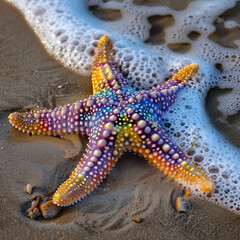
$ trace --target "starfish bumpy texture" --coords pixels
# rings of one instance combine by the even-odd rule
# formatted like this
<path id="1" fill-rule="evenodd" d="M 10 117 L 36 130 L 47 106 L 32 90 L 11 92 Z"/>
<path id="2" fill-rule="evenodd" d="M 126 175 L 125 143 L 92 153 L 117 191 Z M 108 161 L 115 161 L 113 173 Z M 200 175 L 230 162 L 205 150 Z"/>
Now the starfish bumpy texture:
<path id="1" fill-rule="evenodd" d="M 89 137 L 89 142 L 85 153 L 77 166 L 70 176 L 58 189 L 52 198 L 55 205 L 62 206 L 67 206 L 75 203 L 93 190 L 106 176 L 116 163 L 122 154 L 126 151 L 132 151 L 139 154 L 147 159 L 161 170 L 167 175 L 185 186 L 192 186 L 204 192 L 212 191 L 214 185 L 208 177 L 192 164 L 190 159 L 169 139 L 161 128 L 161 121 L 162 115 L 166 113 L 175 101 L 179 91 L 185 87 L 185 83 L 188 79 L 197 74 L 198 70 L 198 65 L 193 63 L 183 68 L 160 86 L 155 87 L 147 91 L 146 90 L 138 91 L 129 85 L 127 80 L 122 74 L 118 66 L 114 61 L 113 52 L 113 46 L 111 40 L 105 35 L 100 38 L 96 49 L 96 53 L 94 61 L 92 74 L 93 94 L 88 98 L 84 100 L 58 108 L 51 110 L 34 111 L 25 113 L 20 113 L 16 112 L 9 115 L 9 119 L 12 125 L 24 132 L 36 134 L 54 135 L 62 135 L 81 132 L 86 133 Z"/>

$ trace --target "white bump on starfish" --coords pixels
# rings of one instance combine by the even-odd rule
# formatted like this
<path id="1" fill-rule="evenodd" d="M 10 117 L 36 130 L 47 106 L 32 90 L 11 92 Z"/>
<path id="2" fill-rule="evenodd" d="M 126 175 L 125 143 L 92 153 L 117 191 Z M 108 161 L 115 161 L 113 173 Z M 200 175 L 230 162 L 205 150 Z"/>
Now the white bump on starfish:
<path id="1" fill-rule="evenodd" d="M 86 172 L 90 171 L 90 168 L 88 167 L 84 167 L 84 171 Z"/>
<path id="2" fill-rule="evenodd" d="M 158 138 L 160 138 L 158 134 L 154 133 L 151 137 L 151 140 L 155 142 L 158 140 L 160 139 Z"/>
<path id="3" fill-rule="evenodd" d="M 132 119 L 137 120 L 139 118 L 139 114 L 137 113 L 135 113 L 132 115 Z"/>
<path id="4" fill-rule="evenodd" d="M 94 165 L 94 163 L 93 162 L 89 162 L 86 164 L 90 167 L 93 167 Z"/>
<path id="5" fill-rule="evenodd" d="M 97 158 L 93 156 L 93 158 L 92 156 L 90 160 L 93 162 L 97 162 Z"/>
<path id="6" fill-rule="evenodd" d="M 87 106 L 90 107 L 93 105 L 93 101 L 92 100 L 88 100 L 87 102 Z"/>
<path id="7" fill-rule="evenodd" d="M 117 108 L 116 107 L 113 111 L 114 114 L 119 114 L 120 112 L 121 111 Z"/>
<path id="8" fill-rule="evenodd" d="M 146 121 L 145 120 L 141 120 L 137 123 L 138 127 L 143 128 L 146 126 Z"/>
<path id="9" fill-rule="evenodd" d="M 81 102 L 76 102 L 74 105 L 74 109 L 77 110 L 81 107 L 82 103 L 81 105 Z"/>
<path id="10" fill-rule="evenodd" d="M 160 92 L 165 96 L 167 96 L 167 91 L 168 90 L 164 89 Z"/>
<path id="11" fill-rule="evenodd" d="M 98 146 L 103 147 L 107 144 L 106 140 L 104 139 L 100 139 L 98 142 Z"/>
<path id="12" fill-rule="evenodd" d="M 113 130 L 114 129 L 114 125 L 111 123 L 106 123 L 105 126 L 106 129 L 109 130 Z"/>
<path id="13" fill-rule="evenodd" d="M 109 137 L 111 133 L 111 131 L 109 130 L 105 130 L 103 133 L 104 138 L 105 137 Z"/>
<path id="14" fill-rule="evenodd" d="M 170 148 L 169 144 L 164 144 L 162 147 L 162 148 L 164 152 L 168 152 L 170 149 Z"/>
<path id="15" fill-rule="evenodd" d="M 96 157 L 100 157 L 102 154 L 101 150 L 98 149 L 94 151 L 94 154 Z"/>
<path id="16" fill-rule="evenodd" d="M 112 115 L 108 118 L 112 121 L 116 121 L 117 119 L 118 118 L 114 115 Z"/>
<path id="17" fill-rule="evenodd" d="M 179 158 L 179 154 L 177 153 L 176 153 L 172 156 L 174 160 L 175 159 L 178 159 Z"/>

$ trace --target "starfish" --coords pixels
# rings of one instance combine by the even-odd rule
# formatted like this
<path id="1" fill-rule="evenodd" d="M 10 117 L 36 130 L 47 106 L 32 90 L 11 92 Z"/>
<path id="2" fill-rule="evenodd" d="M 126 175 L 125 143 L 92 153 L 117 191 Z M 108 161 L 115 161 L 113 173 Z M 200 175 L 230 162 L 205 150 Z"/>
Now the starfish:
<path id="1" fill-rule="evenodd" d="M 122 154 L 126 151 L 132 151 L 144 157 L 170 177 L 174 179 L 178 182 L 186 186 L 191 186 L 205 192 L 212 191 L 214 186 L 211 180 L 199 169 L 192 164 L 190 158 L 186 156 L 182 150 L 175 145 L 165 133 L 161 126 L 161 121 L 162 115 L 166 113 L 175 101 L 180 90 L 186 86 L 186 81 L 197 74 L 198 70 L 198 64 L 194 63 L 187 65 L 160 86 L 160 85 L 149 90 L 138 91 L 129 85 L 127 78 L 124 77 L 114 59 L 113 52 L 113 44 L 108 36 L 104 35 L 99 40 L 96 50 L 92 73 L 93 95 L 86 99 L 81 101 L 51 110 L 32 111 L 24 113 L 14 112 L 9 115 L 9 120 L 12 125 L 24 132 L 35 134 L 54 135 L 64 135 L 82 132 L 88 135 L 89 141 L 86 151 L 81 160 L 70 176 L 57 190 L 53 197 L 53 203 L 63 207 L 73 204 L 85 196 L 98 186 L 114 166 Z"/>

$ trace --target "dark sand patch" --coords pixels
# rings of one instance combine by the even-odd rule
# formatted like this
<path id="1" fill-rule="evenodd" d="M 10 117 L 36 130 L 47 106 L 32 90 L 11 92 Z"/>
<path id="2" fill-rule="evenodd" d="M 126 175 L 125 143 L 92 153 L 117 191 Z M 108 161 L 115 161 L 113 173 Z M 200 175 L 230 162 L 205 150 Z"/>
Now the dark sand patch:
<path id="1" fill-rule="evenodd" d="M 231 143 L 239 148 L 240 148 L 240 110 L 235 114 L 224 119 L 223 115 L 218 109 L 219 102 L 218 101 L 218 97 L 228 93 L 232 91 L 232 89 L 222 89 L 215 87 L 217 88 L 210 89 L 207 95 L 205 103 L 206 111 L 207 111 L 210 118 L 211 122 Z"/>
<path id="2" fill-rule="evenodd" d="M 7 118 L 11 111 L 36 104 L 43 108 L 55 107 L 88 96 L 91 92 L 91 84 L 88 78 L 83 78 L 71 72 L 46 54 L 39 42 L 18 12 L 14 9 L 1 1 L 0 6 L 0 72 L 0 147 L 4 148 L 0 153 L 0 233 L 1 239 L 68 239 L 71 235 L 71 239 L 185 239 L 237 239 L 240 234 L 240 217 L 214 204 L 193 197 L 189 198 L 193 205 L 193 210 L 188 213 L 178 213 L 173 206 L 173 197 L 176 190 L 176 184 L 170 181 L 163 181 L 163 174 L 157 169 L 141 158 L 129 153 L 123 156 L 109 175 L 97 189 L 79 203 L 69 208 L 64 208 L 59 217 L 53 220 L 43 221 L 45 220 L 35 221 L 25 217 L 24 212 L 30 204 L 31 196 L 22 190 L 27 183 L 37 186 L 32 194 L 52 194 L 71 172 L 82 155 L 86 144 L 86 138 L 80 137 L 83 147 L 79 149 L 79 155 L 71 157 L 68 161 L 64 157 L 65 150 L 74 148 L 71 141 L 54 137 L 38 136 L 32 136 L 19 132 L 11 127 Z M 144 222 L 137 224 L 131 220 L 135 217 L 141 217 Z"/>

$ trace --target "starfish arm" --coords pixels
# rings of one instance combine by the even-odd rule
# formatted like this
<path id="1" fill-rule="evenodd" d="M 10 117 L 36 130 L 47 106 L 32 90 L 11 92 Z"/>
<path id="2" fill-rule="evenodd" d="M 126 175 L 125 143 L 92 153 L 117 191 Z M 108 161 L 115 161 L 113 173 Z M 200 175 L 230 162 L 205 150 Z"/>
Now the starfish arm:
<path id="1" fill-rule="evenodd" d="M 95 127 L 91 136 L 86 152 L 80 162 L 67 180 L 60 186 L 56 192 L 53 197 L 54 204 L 61 206 L 67 206 L 73 204 L 78 201 L 89 193 L 100 184 L 100 183 L 106 176 L 116 163 L 123 151 L 115 150 L 116 135 L 116 131 L 114 129 L 114 125 L 110 122 L 104 122 L 99 127 Z"/>
<path id="2" fill-rule="evenodd" d="M 70 105 L 70 104 L 51 110 L 45 110 L 28 112 L 24 113 L 16 112 L 10 114 L 9 119 L 10 123 L 16 128 L 24 132 L 35 134 L 56 135 L 64 135 L 70 133 L 74 133 L 81 132 L 88 133 L 89 120 L 93 110 L 92 106 L 104 104 L 99 101 L 102 99 L 93 99 L 89 98 L 75 103 Z"/>
<path id="3" fill-rule="evenodd" d="M 158 108 L 161 112 L 161 115 L 167 112 L 171 106 L 176 100 L 178 93 L 181 89 L 186 86 L 186 81 L 193 77 L 197 74 L 199 66 L 195 63 L 193 63 L 188 65 L 181 69 L 168 80 L 163 85 L 155 87 L 148 91 L 143 91 L 147 94 L 147 98 L 151 101 L 155 103 Z"/>
<path id="4" fill-rule="evenodd" d="M 113 56 L 113 45 L 110 39 L 110 38 L 105 35 L 99 39 L 99 40 L 98 44 L 96 48 L 95 58 L 93 63 L 92 80 L 93 88 L 93 92 L 94 94 L 101 90 L 105 88 L 110 89 L 114 89 L 116 90 L 122 87 L 127 84 L 127 80 L 123 76 L 118 66 L 114 61 Z"/>
<path id="5" fill-rule="evenodd" d="M 167 175 L 173 178 L 178 182 L 184 185 L 191 185 L 198 188 L 204 192 L 212 191 L 214 186 L 212 182 L 208 179 L 206 175 L 197 168 L 190 162 L 190 158 L 186 157 L 182 151 L 165 135 L 164 131 L 151 122 L 143 119 L 139 117 L 133 126 L 133 135 L 132 140 L 130 146 L 130 150 L 136 152 L 146 158 L 160 169 Z"/>

